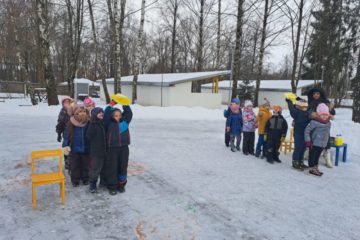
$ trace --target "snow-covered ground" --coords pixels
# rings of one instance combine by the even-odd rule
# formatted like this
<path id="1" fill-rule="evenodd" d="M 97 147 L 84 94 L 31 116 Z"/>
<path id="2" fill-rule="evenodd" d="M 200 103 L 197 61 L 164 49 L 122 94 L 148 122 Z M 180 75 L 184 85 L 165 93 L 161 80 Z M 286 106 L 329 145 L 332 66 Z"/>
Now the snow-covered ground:
<path id="1" fill-rule="evenodd" d="M 93 195 L 87 192 L 87 187 L 72 188 L 67 175 L 66 206 L 59 205 L 58 186 L 45 186 L 38 189 L 38 210 L 32 211 L 30 177 L 29 154 L 32 150 L 59 148 L 54 130 L 59 107 L 35 106 L 18 106 L 30 104 L 23 99 L 12 99 L 0 104 L 0 124 L 1 128 L 0 149 L 0 239 L 223 239 L 304 239 L 331 240 L 360 239 L 360 159 L 359 148 L 360 126 L 351 122 L 351 110 L 340 108 L 332 129 L 333 134 L 341 133 L 349 145 L 348 161 L 331 170 L 321 166 L 325 176 L 318 178 L 291 169 L 291 155 L 281 156 L 283 164 L 270 165 L 260 159 L 244 156 L 241 152 L 233 153 L 223 145 L 224 123 L 221 110 L 174 107 L 165 108 L 133 106 L 134 118 L 131 126 L 132 144 L 130 150 L 130 175 L 126 193 L 110 196 L 105 190 Z"/>

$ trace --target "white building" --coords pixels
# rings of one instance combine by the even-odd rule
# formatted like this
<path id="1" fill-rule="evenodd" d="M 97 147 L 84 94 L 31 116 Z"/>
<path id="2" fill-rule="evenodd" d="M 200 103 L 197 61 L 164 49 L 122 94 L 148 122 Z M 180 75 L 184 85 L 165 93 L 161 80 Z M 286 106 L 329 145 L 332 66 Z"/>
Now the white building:
<path id="1" fill-rule="evenodd" d="M 191 93 L 191 86 L 193 81 L 213 80 L 214 82 L 218 82 L 218 80 L 224 76 L 229 75 L 231 71 L 214 71 L 212 72 L 178 73 L 160 74 L 143 74 L 138 76 L 137 96 L 138 94 L 137 103 L 146 106 L 184 106 L 189 107 L 200 106 L 208 108 L 219 108 L 221 105 L 221 94 L 205 93 Z M 121 78 L 121 92 L 132 100 L 132 86 L 133 76 L 126 76 Z M 111 96 L 114 92 L 114 78 L 106 79 L 108 90 Z M 105 97 L 102 84 L 100 84 L 100 98 L 105 101 Z M 101 83 L 101 80 L 97 80 L 98 83 Z"/>
<path id="2" fill-rule="evenodd" d="M 272 105 L 279 105 L 286 108 L 286 105 L 284 93 L 292 92 L 291 85 L 291 80 L 262 80 L 260 86 L 259 97 L 258 99 L 260 104 L 265 97 L 270 101 Z M 232 81 L 227 80 L 219 82 L 219 88 L 218 92 L 222 95 L 222 104 L 228 104 L 230 100 L 231 96 L 232 88 Z M 301 96 L 305 89 L 314 86 L 314 80 L 300 80 L 298 84 L 296 95 Z M 213 88 L 211 83 L 202 85 L 202 92 L 209 93 L 213 92 Z M 255 87 L 255 81 L 252 81 L 251 85 Z M 307 98 L 304 96 L 305 100 Z"/>

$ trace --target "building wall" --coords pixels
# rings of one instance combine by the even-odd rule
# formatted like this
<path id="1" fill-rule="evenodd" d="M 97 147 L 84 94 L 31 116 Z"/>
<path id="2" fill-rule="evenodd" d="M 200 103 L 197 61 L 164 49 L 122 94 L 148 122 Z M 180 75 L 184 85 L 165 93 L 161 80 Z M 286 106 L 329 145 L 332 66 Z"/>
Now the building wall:
<path id="1" fill-rule="evenodd" d="M 152 86 L 138 85 L 138 96 L 137 103 L 144 106 L 184 106 L 189 107 L 200 106 L 208 108 L 219 108 L 221 105 L 221 94 L 195 93 L 191 93 L 191 83 L 181 83 L 174 86 L 168 87 L 163 87 L 161 91 L 161 86 Z M 122 93 L 131 99 L 132 97 L 132 85 L 122 85 Z M 114 85 L 112 83 L 108 83 L 109 95 L 113 94 Z M 102 86 L 100 88 L 100 96 L 103 101 L 105 98 Z M 162 94 L 162 100 L 160 99 Z"/>
<path id="2" fill-rule="evenodd" d="M 285 95 L 284 97 L 285 92 L 289 92 L 287 91 L 281 91 L 283 92 L 277 91 L 266 91 L 260 90 L 259 93 L 259 97 L 258 99 L 260 104 L 262 103 L 264 98 L 266 97 L 271 103 L 271 105 L 279 105 L 285 108 L 287 108 L 287 106 L 285 100 Z M 225 89 L 219 89 L 219 94 L 221 94 L 221 100 L 222 104 L 228 104 L 231 94 L 231 90 Z M 207 93 L 211 93 L 212 90 L 208 88 L 202 88 L 202 92 Z M 297 89 L 297 96 L 301 96 L 301 89 Z"/>

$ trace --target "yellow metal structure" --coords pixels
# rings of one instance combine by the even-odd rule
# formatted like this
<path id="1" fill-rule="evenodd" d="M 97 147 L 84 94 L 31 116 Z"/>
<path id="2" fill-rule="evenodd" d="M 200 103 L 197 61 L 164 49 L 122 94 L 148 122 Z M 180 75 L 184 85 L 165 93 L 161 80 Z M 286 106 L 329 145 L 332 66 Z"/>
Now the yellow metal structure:
<path id="1" fill-rule="evenodd" d="M 290 138 L 288 139 L 284 139 L 286 140 L 281 143 L 280 151 L 284 151 L 285 156 L 289 151 L 289 153 L 293 151 L 294 149 L 294 140 L 293 136 L 294 132 L 294 128 L 291 128 L 290 133 Z"/>
<path id="2" fill-rule="evenodd" d="M 213 78 L 212 81 L 212 93 L 218 93 L 219 89 L 219 78 L 217 77 L 215 78 Z"/>
<path id="3" fill-rule="evenodd" d="M 65 202 L 65 177 L 62 170 L 62 165 L 63 153 L 61 149 L 57 150 L 34 151 L 31 153 L 31 157 L 32 163 L 31 161 L 32 173 L 32 198 L 33 208 L 36 209 L 36 187 L 43 185 L 54 184 L 59 184 L 60 188 L 60 193 L 61 203 L 64 204 Z M 43 173 L 39 174 L 35 174 L 35 161 L 39 159 L 47 158 L 50 157 L 58 157 L 59 159 L 59 171 L 57 172 Z"/>

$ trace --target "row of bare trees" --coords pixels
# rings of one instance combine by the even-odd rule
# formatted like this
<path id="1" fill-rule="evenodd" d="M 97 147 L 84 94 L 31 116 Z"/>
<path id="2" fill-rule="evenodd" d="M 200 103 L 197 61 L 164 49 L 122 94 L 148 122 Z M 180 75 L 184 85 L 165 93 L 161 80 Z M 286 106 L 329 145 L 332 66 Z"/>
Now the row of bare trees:
<path id="1" fill-rule="evenodd" d="M 0 25 L 5 27 L 0 31 L 0 79 L 14 81 L 33 82 L 39 82 L 48 90 L 49 104 L 57 104 L 56 83 L 67 82 L 70 96 L 74 94 L 74 79 L 79 76 L 95 80 L 101 79 L 106 90 L 106 78 L 114 77 L 114 92 L 121 92 L 121 76 L 133 75 L 133 102 L 137 97 L 137 84 L 139 73 L 167 73 L 232 69 L 231 79 L 233 83 L 233 97 L 239 94 L 238 80 L 243 80 L 240 85 L 248 94 L 252 81 L 256 81 L 255 88 L 249 96 L 254 98 L 256 106 L 261 80 L 270 76 L 286 77 L 292 80 L 292 88 L 295 92 L 304 71 L 304 66 L 308 66 L 307 57 L 314 29 L 314 10 L 323 8 L 322 1 L 298 0 L 239 0 L 235 1 L 223 0 L 141 0 L 134 1 L 118 0 L 97 1 L 91 0 L 62 0 L 58 1 L 43 0 L 29 1 L 0 1 Z M 285 57 L 283 68 L 268 69 L 271 49 L 286 49 L 286 43 L 292 47 L 283 53 Z M 192 91 L 197 92 L 201 91 L 201 83 L 193 83 Z M 109 95 L 105 90 L 108 101 Z"/>

